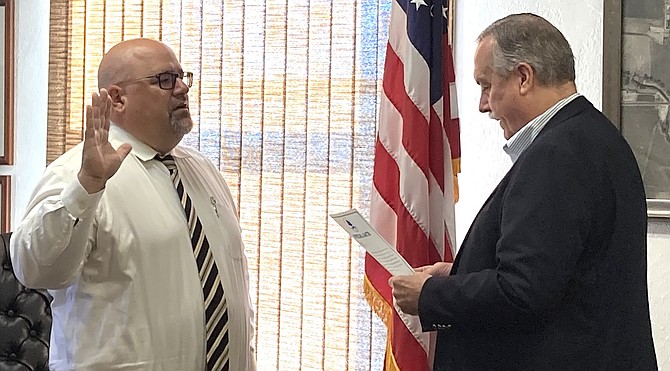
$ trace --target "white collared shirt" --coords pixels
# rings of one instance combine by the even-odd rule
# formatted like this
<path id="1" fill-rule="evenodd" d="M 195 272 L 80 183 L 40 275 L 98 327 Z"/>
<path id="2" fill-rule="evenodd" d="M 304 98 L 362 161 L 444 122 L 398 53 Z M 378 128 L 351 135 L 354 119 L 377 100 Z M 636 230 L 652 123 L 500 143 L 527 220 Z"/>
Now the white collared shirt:
<path id="1" fill-rule="evenodd" d="M 532 120 L 513 135 L 506 143 L 503 147 L 503 149 L 510 157 L 513 163 L 516 161 L 521 154 L 533 141 L 548 122 L 557 112 L 582 94 L 575 93 L 561 100 L 541 114 Z"/>
<path id="2" fill-rule="evenodd" d="M 205 347 L 203 294 L 184 212 L 166 167 L 154 158 L 156 151 L 116 126 L 110 128 L 110 141 L 116 149 L 122 143 L 130 143 L 134 149 L 102 191 L 89 195 L 76 179 L 81 163 L 82 143 L 67 152 L 48 167 L 29 204 L 27 214 L 11 238 L 11 257 L 17 277 L 29 287 L 49 288 L 54 299 L 51 305 L 53 318 L 50 349 L 50 369 L 55 370 L 205 370 Z M 231 370 L 255 370 L 253 312 L 250 301 L 248 272 L 235 205 L 227 185 L 216 168 L 197 151 L 177 146 L 172 152 L 181 178 L 202 223 L 221 277 L 228 305 Z"/>

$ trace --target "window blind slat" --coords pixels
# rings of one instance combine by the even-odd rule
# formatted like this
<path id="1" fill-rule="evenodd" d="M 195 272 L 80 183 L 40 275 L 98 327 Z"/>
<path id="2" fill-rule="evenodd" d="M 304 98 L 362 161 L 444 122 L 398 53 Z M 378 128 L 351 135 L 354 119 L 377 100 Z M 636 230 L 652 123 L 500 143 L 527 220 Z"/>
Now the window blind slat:
<path id="1" fill-rule="evenodd" d="M 227 0 L 51 0 L 48 162 L 81 141 L 83 111 L 91 93 L 97 89 L 97 66 L 104 53 L 121 40 L 138 37 L 158 38 L 174 49 L 184 68 L 195 73 L 196 80 L 188 95 L 195 128 L 181 143 L 198 149 L 219 166 L 236 200 L 248 259 L 252 302 L 256 310 L 256 343 L 259 370 L 360 370 L 381 369 L 386 345 L 385 326 L 372 314 L 363 294 L 364 253 L 327 215 L 355 206 L 366 215 L 370 195 L 376 124 L 385 45 L 385 24 L 391 0 L 345 0 L 337 2 L 281 0 L 236 2 Z"/>

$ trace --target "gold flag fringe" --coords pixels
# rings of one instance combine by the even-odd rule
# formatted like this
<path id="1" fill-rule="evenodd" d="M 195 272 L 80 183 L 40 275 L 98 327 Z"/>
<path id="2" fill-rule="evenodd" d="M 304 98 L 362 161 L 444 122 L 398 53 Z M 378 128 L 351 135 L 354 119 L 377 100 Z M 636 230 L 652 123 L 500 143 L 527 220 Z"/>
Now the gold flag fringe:
<path id="1" fill-rule="evenodd" d="M 364 295 L 367 301 L 372 309 L 383 322 L 390 331 L 392 324 L 392 317 L 393 311 L 391 307 L 388 302 L 384 299 L 377 289 L 371 283 L 366 275 L 364 275 L 364 286 L 363 284 Z"/>
<path id="2" fill-rule="evenodd" d="M 453 182 L 454 188 L 454 195 L 453 199 L 455 204 L 459 199 L 459 192 L 458 177 L 458 173 L 460 173 L 461 169 L 461 164 L 460 159 L 461 158 L 451 159 L 452 163 Z"/>
<path id="3" fill-rule="evenodd" d="M 392 347 L 391 340 L 390 332 L 387 336 L 387 343 L 385 360 L 385 364 L 384 371 L 400 371 L 400 369 L 396 362 Z"/>
<path id="4" fill-rule="evenodd" d="M 395 358 L 392 347 L 393 323 L 392 318 L 393 314 L 393 310 L 389 304 L 372 284 L 366 275 L 364 275 L 364 283 L 363 288 L 365 297 L 371 308 L 387 327 L 387 333 L 386 350 L 384 371 L 400 371 Z"/>

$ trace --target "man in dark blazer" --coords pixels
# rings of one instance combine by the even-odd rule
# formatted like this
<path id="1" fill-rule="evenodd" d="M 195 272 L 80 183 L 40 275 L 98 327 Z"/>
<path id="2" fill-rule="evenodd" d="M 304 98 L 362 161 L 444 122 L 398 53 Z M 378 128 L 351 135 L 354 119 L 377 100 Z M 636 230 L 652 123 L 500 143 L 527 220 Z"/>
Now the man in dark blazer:
<path id="1" fill-rule="evenodd" d="M 576 91 L 573 54 L 568 43 L 559 30 L 542 18 L 531 14 L 516 14 L 496 21 L 479 36 L 475 60 L 475 80 L 481 87 L 480 111 L 498 120 L 508 141 L 504 149 L 512 157 L 513 165 L 480 210 L 462 244 L 453 266 L 443 263 L 417 269 L 415 275 L 394 277 L 390 281 L 396 303 L 403 312 L 419 315 L 424 330 L 439 330 L 434 369 L 442 370 L 656 370 L 657 366 L 651 331 L 647 291 L 646 246 L 647 216 L 644 190 L 639 170 L 631 149 L 611 122 Z"/>

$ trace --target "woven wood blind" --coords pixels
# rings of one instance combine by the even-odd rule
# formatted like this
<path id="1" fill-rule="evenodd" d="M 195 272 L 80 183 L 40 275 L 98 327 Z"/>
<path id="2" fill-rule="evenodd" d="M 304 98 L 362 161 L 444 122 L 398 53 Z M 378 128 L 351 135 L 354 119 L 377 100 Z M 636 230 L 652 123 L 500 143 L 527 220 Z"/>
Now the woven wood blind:
<path id="1" fill-rule="evenodd" d="M 246 1 L 180 0 L 51 0 L 48 130 L 48 159 L 49 163 L 82 140 L 84 109 L 96 87 L 97 66 L 105 51 L 121 40 L 139 37 L 158 38 L 174 49 L 185 70 L 195 73 L 195 83 L 189 94 L 195 128 L 181 143 L 202 151 L 219 167 L 237 200 L 250 269 L 253 302 L 256 308 L 258 370 L 380 370 L 385 350 L 385 328 L 370 311 L 362 292 L 364 254 L 327 215 L 355 206 L 367 215 L 372 173 L 373 150 L 390 0 L 295 1 L 291 0 Z"/>

